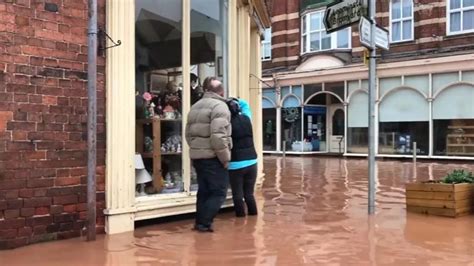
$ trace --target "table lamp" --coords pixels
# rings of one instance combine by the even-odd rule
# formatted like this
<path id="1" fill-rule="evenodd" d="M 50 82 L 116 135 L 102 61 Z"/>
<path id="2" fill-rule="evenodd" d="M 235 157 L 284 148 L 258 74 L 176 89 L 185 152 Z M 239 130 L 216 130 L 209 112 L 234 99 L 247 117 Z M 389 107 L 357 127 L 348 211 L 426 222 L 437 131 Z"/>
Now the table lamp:
<path id="1" fill-rule="evenodd" d="M 145 189 L 145 184 L 152 181 L 152 177 L 151 176 L 145 168 L 143 161 L 143 160 L 140 154 L 136 154 L 135 157 L 135 168 L 136 180 L 136 184 L 140 185 L 140 189 L 137 194 L 137 196 L 146 196 Z"/>

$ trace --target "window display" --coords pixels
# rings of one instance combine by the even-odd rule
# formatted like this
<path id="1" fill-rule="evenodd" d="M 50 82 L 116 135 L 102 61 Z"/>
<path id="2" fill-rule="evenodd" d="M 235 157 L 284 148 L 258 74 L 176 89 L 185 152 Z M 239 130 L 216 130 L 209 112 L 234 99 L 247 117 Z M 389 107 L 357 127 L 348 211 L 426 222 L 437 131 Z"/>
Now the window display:
<path id="1" fill-rule="evenodd" d="M 182 141 L 183 90 L 181 66 L 182 20 L 182 1 L 166 1 L 136 0 L 136 39 L 136 117 L 136 167 L 141 167 L 136 171 L 137 196 L 143 196 L 160 193 L 185 192 L 182 167 Z"/>
<path id="2" fill-rule="evenodd" d="M 282 122 L 281 120 L 282 126 L 281 138 L 286 144 L 286 151 L 303 151 L 303 146 L 301 138 L 301 108 L 293 107 L 289 107 L 287 108 L 282 108 Z"/>
<path id="3" fill-rule="evenodd" d="M 227 1 L 215 0 L 191 0 L 191 63 L 192 65 L 191 70 L 198 80 L 202 81 L 209 76 L 214 76 L 220 78 L 226 90 L 228 88 L 227 83 L 227 46 L 224 41 L 227 35 Z M 197 191 L 197 178 L 193 166 L 191 166 L 191 191 Z"/>
<path id="4" fill-rule="evenodd" d="M 474 119 L 459 119 L 455 120 L 434 120 L 434 155 L 455 156 L 474 156 Z"/>
<path id="5" fill-rule="evenodd" d="M 276 133 L 277 124 L 276 115 L 276 110 L 277 109 L 273 108 L 262 109 L 263 115 L 263 134 L 264 138 L 263 143 L 264 147 L 264 151 L 276 151 L 277 147 L 277 145 L 276 140 L 277 142 Z"/>
<path id="6" fill-rule="evenodd" d="M 379 123 L 379 154 L 403 154 L 412 155 L 413 153 L 414 142 L 417 142 L 417 155 L 428 155 L 429 151 L 429 122 L 385 122 L 383 123 Z"/>
<path id="7" fill-rule="evenodd" d="M 304 151 L 326 151 L 326 106 L 304 106 L 304 142 L 311 144 L 306 146 L 309 147 Z"/>

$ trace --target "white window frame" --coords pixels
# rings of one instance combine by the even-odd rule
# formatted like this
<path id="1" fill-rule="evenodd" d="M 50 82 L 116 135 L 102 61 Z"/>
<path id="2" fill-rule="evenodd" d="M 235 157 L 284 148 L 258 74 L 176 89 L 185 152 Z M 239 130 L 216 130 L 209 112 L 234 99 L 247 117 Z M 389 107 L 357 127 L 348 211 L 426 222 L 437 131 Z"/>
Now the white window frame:
<path id="1" fill-rule="evenodd" d="M 457 35 L 469 33 L 473 33 L 474 29 L 466 30 L 463 29 L 464 12 L 474 10 L 474 6 L 467 7 L 463 7 L 463 4 L 464 0 L 460 0 L 460 7 L 456 9 L 452 9 L 451 6 L 451 2 L 450 0 L 446 0 L 447 2 L 447 8 L 446 17 L 447 15 L 446 31 L 448 35 Z M 460 24 L 461 30 L 452 32 L 451 29 L 451 14 L 454 13 L 460 13 Z"/>
<path id="2" fill-rule="evenodd" d="M 393 0 L 390 0 L 389 17 L 389 21 L 390 43 L 399 43 L 413 41 L 414 39 L 414 23 L 415 25 L 414 16 L 414 1 L 412 0 L 400 0 L 401 4 L 400 8 L 401 16 L 400 18 L 396 19 L 392 18 L 392 10 Z M 401 33 L 400 40 L 395 41 L 393 40 L 392 27 L 393 23 L 397 23 L 398 22 L 400 23 L 400 27 Z M 406 39 L 403 38 L 404 34 L 403 29 L 403 23 L 407 21 L 411 21 L 411 33 L 410 38 Z M 411 15 L 408 17 L 404 17 L 403 10 L 403 3 L 406 1 L 410 1 L 412 6 L 411 9 Z M 446 0 L 449 1 L 451 0 Z"/>
<path id="3" fill-rule="evenodd" d="M 267 41 L 267 39 L 262 40 L 261 43 L 261 60 L 264 61 L 270 61 L 272 58 L 272 40 L 271 42 L 272 36 L 272 29 L 270 28 L 266 29 L 265 30 L 266 33 L 268 31 L 270 33 L 270 37 Z M 267 46 L 269 46 L 270 52 L 269 57 L 265 57 L 264 54 L 266 45 Z"/>
<path id="4" fill-rule="evenodd" d="M 340 50 L 352 50 L 352 36 L 351 27 L 348 27 L 348 47 L 342 48 L 337 48 L 337 34 L 341 31 L 334 32 L 329 34 L 331 37 L 331 47 L 328 49 L 322 49 L 322 37 L 320 40 L 320 50 L 311 51 L 311 42 L 310 38 L 311 34 L 318 33 L 322 35 L 325 31 L 325 27 L 323 23 L 321 29 L 317 30 L 311 30 L 310 27 L 311 19 L 311 15 L 318 13 L 321 13 L 321 22 L 324 18 L 324 14 L 325 10 L 318 10 L 306 13 L 301 17 L 301 54 L 307 54 L 323 52 L 327 51 Z M 304 20 L 306 20 L 306 31 L 304 31 Z M 306 42 L 302 41 L 306 35 Z"/>

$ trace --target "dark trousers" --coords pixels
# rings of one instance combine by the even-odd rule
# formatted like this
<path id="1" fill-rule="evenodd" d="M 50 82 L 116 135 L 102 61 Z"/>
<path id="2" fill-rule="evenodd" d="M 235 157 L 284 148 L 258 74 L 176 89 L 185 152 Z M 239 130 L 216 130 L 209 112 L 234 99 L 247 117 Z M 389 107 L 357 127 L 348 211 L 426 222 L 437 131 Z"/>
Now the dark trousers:
<path id="1" fill-rule="evenodd" d="M 240 217 L 245 216 L 245 205 L 247 205 L 248 215 L 257 215 L 257 208 L 255 199 L 254 194 L 254 190 L 256 181 L 257 173 L 257 164 L 242 169 L 234 170 L 229 171 L 230 178 L 230 182 L 232 190 L 233 199 L 236 216 Z"/>
<path id="2" fill-rule="evenodd" d="M 217 158 L 213 159 L 193 160 L 193 164 L 197 175 L 198 187 L 196 207 L 196 225 L 201 225 L 207 227 L 211 227 L 214 219 L 222 206 L 226 198 L 229 180 L 229 175 L 227 169 L 225 169 L 220 161 Z"/>

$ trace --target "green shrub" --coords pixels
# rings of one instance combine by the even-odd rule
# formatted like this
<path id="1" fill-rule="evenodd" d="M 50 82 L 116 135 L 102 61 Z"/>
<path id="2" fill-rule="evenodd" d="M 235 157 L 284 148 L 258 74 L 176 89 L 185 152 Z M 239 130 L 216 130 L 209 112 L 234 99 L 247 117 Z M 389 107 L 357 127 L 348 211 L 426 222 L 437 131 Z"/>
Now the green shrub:
<path id="1" fill-rule="evenodd" d="M 443 178 L 442 183 L 454 184 L 465 183 L 474 183 L 474 176 L 472 172 L 468 172 L 464 170 L 458 170 L 455 170 L 447 175 L 447 176 Z"/>

